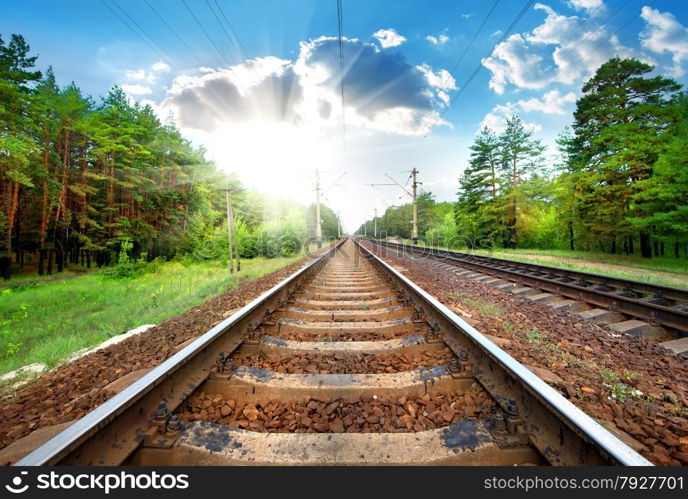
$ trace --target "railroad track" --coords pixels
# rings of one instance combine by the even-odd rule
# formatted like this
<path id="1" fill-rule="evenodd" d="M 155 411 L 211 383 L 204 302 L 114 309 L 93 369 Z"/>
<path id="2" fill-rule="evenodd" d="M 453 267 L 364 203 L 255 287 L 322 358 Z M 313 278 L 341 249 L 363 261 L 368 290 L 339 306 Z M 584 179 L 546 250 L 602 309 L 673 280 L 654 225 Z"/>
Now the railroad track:
<path id="1" fill-rule="evenodd" d="M 663 346 L 677 353 L 688 352 L 688 290 L 669 287 L 618 278 L 472 254 L 371 240 L 371 242 L 385 248 L 394 250 L 395 254 L 419 257 L 436 265 L 455 272 L 459 275 L 535 301 L 560 311 L 569 311 L 588 321 L 608 326 L 611 331 L 661 342 Z"/>
<path id="2" fill-rule="evenodd" d="M 19 461 L 16 465 L 228 465 L 319 464 L 342 465 L 392 464 L 521 465 L 648 465 L 648 462 L 435 299 L 355 241 L 348 238 L 192 342 L 176 354 Z"/>

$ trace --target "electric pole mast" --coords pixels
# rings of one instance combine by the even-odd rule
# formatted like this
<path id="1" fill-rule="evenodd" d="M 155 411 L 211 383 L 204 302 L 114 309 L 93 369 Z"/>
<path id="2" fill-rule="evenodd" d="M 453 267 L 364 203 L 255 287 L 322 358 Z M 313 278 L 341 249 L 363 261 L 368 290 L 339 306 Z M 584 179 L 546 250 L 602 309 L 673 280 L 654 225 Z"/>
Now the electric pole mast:
<path id="1" fill-rule="evenodd" d="M 418 218 L 417 207 L 417 189 L 418 183 L 416 179 L 416 176 L 418 172 L 416 168 L 414 167 L 411 172 L 412 176 L 412 187 L 413 209 L 413 217 L 412 240 L 415 245 L 418 241 L 418 227 L 417 222 Z"/>
<path id="2" fill-rule="evenodd" d="M 374 211 L 374 236 L 377 240 L 377 208 L 375 208 Z"/>
<path id="3" fill-rule="evenodd" d="M 316 168 L 315 173 L 315 180 L 316 202 L 315 224 L 316 232 L 315 234 L 316 238 L 317 247 L 319 250 L 322 246 L 322 230 L 321 226 L 320 203 L 320 181 L 319 172 Z"/>
<path id="4" fill-rule="evenodd" d="M 338 239 L 342 238 L 341 237 L 341 223 L 340 214 L 341 213 L 337 212 L 337 221 Z"/>
<path id="5" fill-rule="evenodd" d="M 372 187 L 383 186 L 398 186 L 410 196 L 412 197 L 412 210 L 413 214 L 412 227 L 412 239 L 415 244 L 418 240 L 418 224 L 417 201 L 417 187 L 423 183 L 417 181 L 418 170 L 414 167 L 411 172 L 410 178 L 412 178 L 412 191 L 410 192 L 402 185 L 389 175 L 390 174 L 384 173 L 388 178 L 394 182 L 393 184 L 384 183 L 366 184 Z"/>
<path id="6" fill-rule="evenodd" d="M 236 269 L 238 273 L 240 270 L 240 264 L 237 239 L 234 229 L 234 221 L 233 210 L 231 204 L 231 198 L 230 189 L 225 189 L 226 197 L 227 222 L 228 228 L 228 241 L 229 267 L 230 273 L 234 273 L 234 257 L 236 257 Z"/>

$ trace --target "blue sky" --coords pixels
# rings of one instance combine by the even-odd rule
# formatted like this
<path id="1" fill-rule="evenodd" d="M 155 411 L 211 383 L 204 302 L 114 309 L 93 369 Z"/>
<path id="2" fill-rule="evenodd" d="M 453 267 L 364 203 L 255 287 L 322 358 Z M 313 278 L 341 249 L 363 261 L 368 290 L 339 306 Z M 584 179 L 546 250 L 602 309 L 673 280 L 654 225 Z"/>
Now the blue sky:
<path id="1" fill-rule="evenodd" d="M 132 98 L 151 104 L 163 117 L 171 112 L 187 137 L 207 147 L 212 158 L 225 170 L 237 172 L 247 186 L 308 202 L 313 196 L 310 174 L 315 167 L 322 169 L 325 185 L 347 170 L 345 177 L 326 194 L 328 204 L 340 211 L 348 230 L 393 203 L 407 201 L 400 189 L 389 187 L 371 188 L 366 183 L 386 183 L 385 171 L 404 183 L 411 167 L 419 168 L 421 182 L 441 200 L 452 200 L 475 133 L 484 124 L 499 130 L 507 116 L 517 113 L 554 152 L 553 139 L 569 122 L 583 81 L 606 59 L 615 55 L 637 57 L 657 65 L 657 71 L 685 83 L 688 66 L 688 3 L 678 0 L 551 0 L 534 3 L 489 59 L 483 59 L 524 6 L 526 0 L 493 1 L 343 0 L 345 135 L 342 130 L 336 0 L 251 1 L 185 0 L 207 34 L 202 30 L 182 0 L 138 0 L 69 1 L 29 0 L 21 2 L 4 2 L 0 34 L 22 33 L 39 57 L 39 67 L 53 66 L 60 84 L 73 81 L 94 97 L 102 96 L 114 83 L 122 86 Z M 452 76 L 448 74 L 484 21 L 483 27 Z M 129 29 L 105 4 L 119 14 L 147 43 Z M 467 87 L 466 82 L 477 67 L 481 68 Z M 451 107 L 446 103 L 461 91 Z M 236 38 L 224 20 L 228 18 Z"/>

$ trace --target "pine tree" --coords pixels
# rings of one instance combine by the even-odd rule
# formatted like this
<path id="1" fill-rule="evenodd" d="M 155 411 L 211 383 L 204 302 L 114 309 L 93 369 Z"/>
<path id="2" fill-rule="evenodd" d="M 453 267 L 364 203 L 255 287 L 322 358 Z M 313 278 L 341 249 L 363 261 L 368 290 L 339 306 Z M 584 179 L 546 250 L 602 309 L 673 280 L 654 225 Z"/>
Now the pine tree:
<path id="1" fill-rule="evenodd" d="M 35 153 L 35 144 L 31 137 L 30 106 L 30 85 L 41 77 L 40 72 L 32 70 L 37 57 L 28 55 L 30 48 L 21 35 L 12 35 L 10 42 L 6 45 L 0 36 L 0 185 L 0 228 L 4 236 L 0 241 L 0 272 L 5 278 L 9 277 L 13 238 L 20 201 L 22 188 L 33 187 L 31 168 L 32 157 Z"/>
<path id="2" fill-rule="evenodd" d="M 518 212 L 523 200 L 518 187 L 524 179 L 538 173 L 542 165 L 542 154 L 545 148 L 538 139 L 533 139 L 533 131 L 526 129 L 521 119 L 514 115 L 508 119 L 506 129 L 499 137 L 500 151 L 500 167 L 504 189 L 505 207 L 507 211 L 505 247 L 516 248 L 518 240 L 517 227 Z"/>
<path id="3" fill-rule="evenodd" d="M 643 203 L 632 203 L 637 190 L 637 182 L 651 177 L 654 165 L 665 141 L 664 133 L 674 120 L 671 109 L 667 104 L 672 92 L 678 91 L 680 87 L 674 80 L 660 76 L 644 77 L 655 68 L 638 60 L 614 58 L 603 64 L 583 87 L 583 96 L 578 100 L 573 128 L 576 136 L 571 143 L 571 159 L 573 170 L 584 174 L 588 189 L 580 201 L 587 213 L 591 235 L 608 241 L 612 252 L 617 251 L 617 240 L 632 237 L 628 217 L 642 217 L 647 214 Z M 638 231 L 642 257 L 651 257 L 650 235 L 644 228 Z"/>
<path id="4" fill-rule="evenodd" d="M 460 187 L 458 193 L 458 201 L 455 207 L 454 213 L 456 225 L 464 231 L 463 235 L 474 239 L 483 236 L 492 236 L 498 233 L 500 224 L 494 209 L 494 204 L 498 195 L 499 185 L 499 172 L 501 164 L 501 153 L 499 139 L 490 128 L 484 127 L 476 138 L 470 149 L 471 154 L 468 166 L 464 171 L 460 180 Z"/>
<path id="5" fill-rule="evenodd" d="M 633 202 L 642 206 L 644 216 L 631 218 L 631 222 L 636 229 L 646 232 L 654 232 L 661 240 L 673 243 L 675 257 L 680 258 L 680 244 L 688 242 L 688 97 L 682 93 L 673 104 L 680 120 L 667 132 L 671 137 L 666 147 L 659 157 L 653 168 L 653 176 L 637 182 L 637 192 L 633 198 Z"/>

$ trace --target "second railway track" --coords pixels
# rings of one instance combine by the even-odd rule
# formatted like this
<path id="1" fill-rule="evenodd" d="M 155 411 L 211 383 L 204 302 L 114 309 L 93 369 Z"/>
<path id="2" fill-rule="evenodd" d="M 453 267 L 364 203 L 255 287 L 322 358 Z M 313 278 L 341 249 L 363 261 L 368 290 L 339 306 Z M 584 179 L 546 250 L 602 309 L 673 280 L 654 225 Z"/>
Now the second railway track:
<path id="1" fill-rule="evenodd" d="M 645 460 L 524 367 L 408 279 L 353 240 L 347 239 L 188 345 L 173 356 L 18 462 L 22 465 L 57 464 L 104 465 L 290 465 L 447 464 L 470 465 L 648 465 Z"/>
<path id="2" fill-rule="evenodd" d="M 460 276 L 493 286 L 503 291 L 526 297 L 559 311 L 566 311 L 577 314 L 584 320 L 607 326 L 613 332 L 642 338 L 658 342 L 676 353 L 688 352 L 688 290 L 595 274 L 442 249 L 407 245 L 371 240 L 370 242 L 398 254 L 429 260 L 434 264 L 456 272 Z"/>

